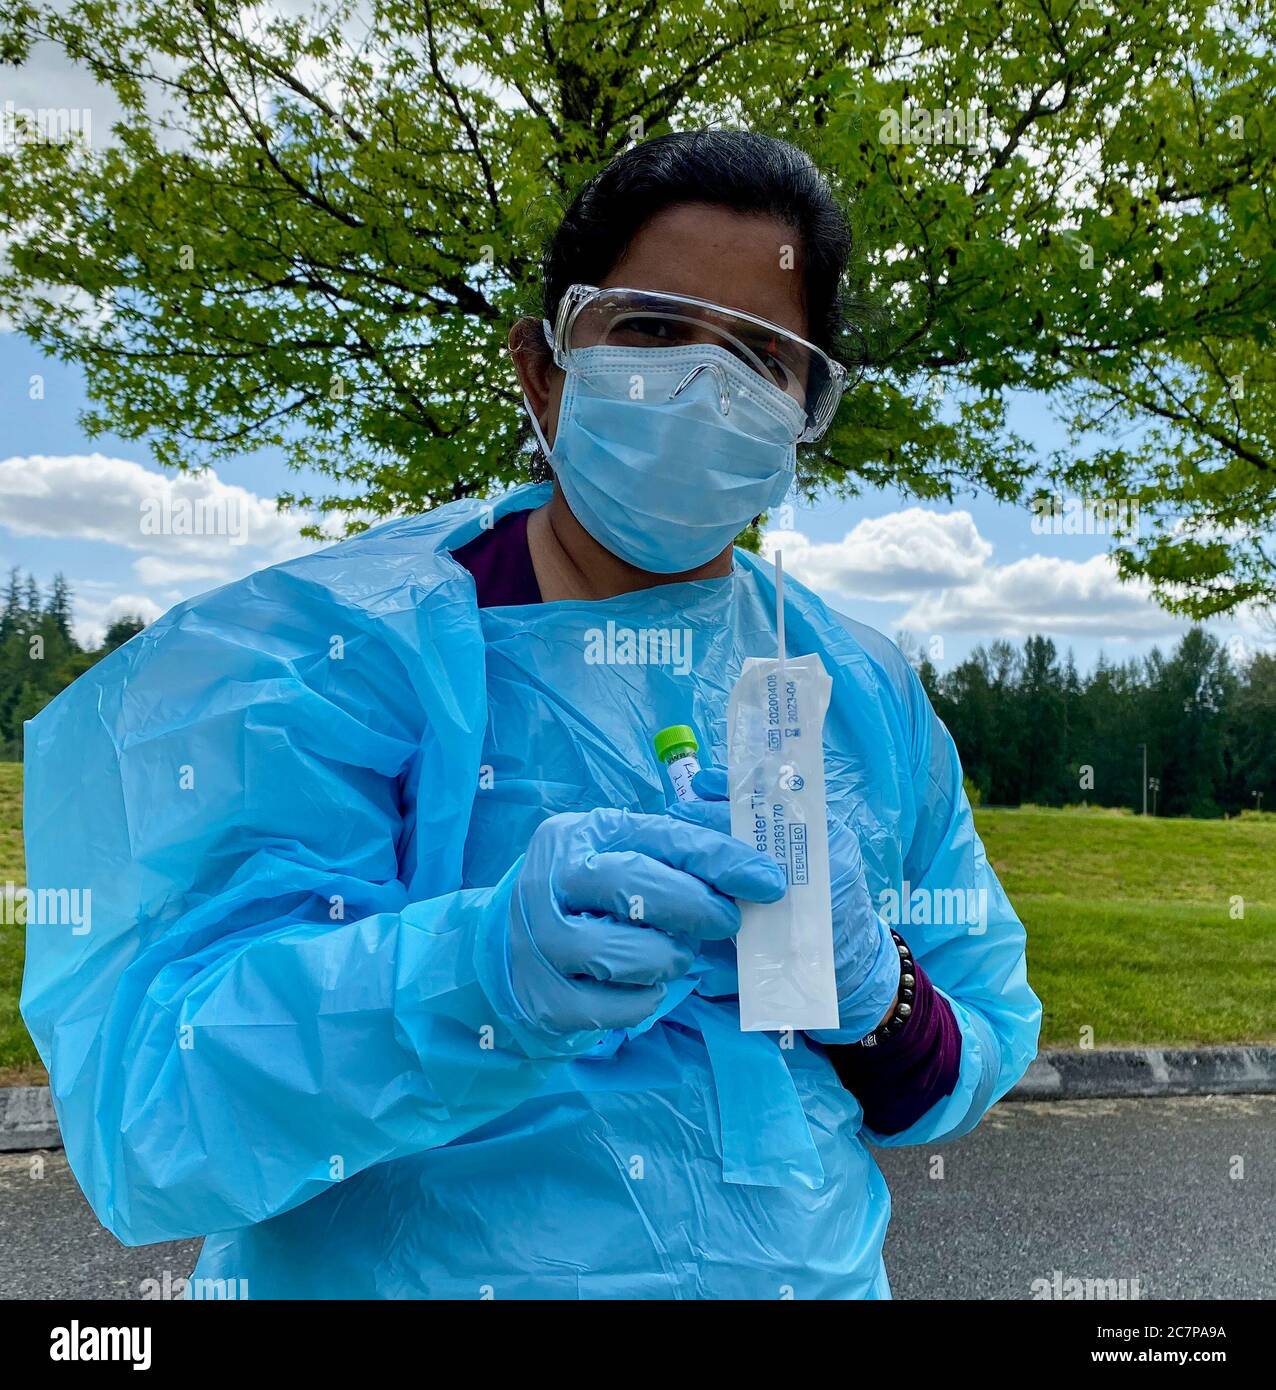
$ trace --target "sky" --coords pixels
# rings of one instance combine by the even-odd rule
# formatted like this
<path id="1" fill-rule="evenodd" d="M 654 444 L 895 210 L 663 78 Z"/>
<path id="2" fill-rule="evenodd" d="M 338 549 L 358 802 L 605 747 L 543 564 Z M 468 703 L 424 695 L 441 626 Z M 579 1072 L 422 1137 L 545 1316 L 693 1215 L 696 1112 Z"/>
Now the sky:
<path id="1" fill-rule="evenodd" d="M 80 369 L 44 359 L 28 341 L 0 325 L 0 565 L 32 572 L 43 585 L 61 572 L 72 584 L 77 635 L 94 644 L 114 617 L 133 612 L 150 621 L 180 601 L 310 547 L 298 534 L 306 518 L 278 513 L 273 500 L 279 491 L 306 492 L 308 479 L 289 471 L 278 454 L 263 450 L 200 475 L 175 476 L 153 464 L 145 443 L 88 437 L 78 421 L 87 401 Z M 783 549 L 786 570 L 813 587 L 834 607 L 893 636 L 905 631 L 941 672 L 982 643 L 1044 633 L 1088 671 L 1101 651 L 1115 661 L 1173 645 L 1188 625 L 1157 607 L 1143 587 L 1118 582 L 1102 535 L 1036 535 L 1030 511 L 977 495 L 924 506 L 889 489 L 780 512 L 765 547 Z M 46 47 L 25 68 L 0 70 L 0 105 L 72 107 L 90 112 L 94 143 L 100 143 L 117 113 L 109 96 Z M 1042 401 L 1026 396 L 1013 403 L 1009 425 L 1045 454 L 1065 441 Z M 1276 643 L 1276 631 L 1256 618 L 1240 616 L 1209 625 L 1239 655 Z M 234 535 L 168 535 L 196 505 L 229 519 Z M 150 527 L 155 517 L 170 519 L 167 527 Z"/>

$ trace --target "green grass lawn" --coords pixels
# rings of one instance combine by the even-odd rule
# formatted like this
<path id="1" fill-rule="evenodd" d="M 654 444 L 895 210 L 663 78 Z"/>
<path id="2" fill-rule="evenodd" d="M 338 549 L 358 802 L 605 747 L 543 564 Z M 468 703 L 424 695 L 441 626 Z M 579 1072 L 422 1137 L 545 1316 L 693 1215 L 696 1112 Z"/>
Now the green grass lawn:
<path id="1" fill-rule="evenodd" d="M 44 1078 L 36 1054 L 18 1011 L 23 952 L 23 929 L 0 917 L 0 1084 Z M 6 882 L 22 885 L 25 881 L 21 826 L 21 764 L 0 762 L 0 895 Z"/>
<path id="2" fill-rule="evenodd" d="M 1276 819 L 1219 821 L 1166 820 L 1081 811 L 979 809 L 975 818 L 990 859 L 1029 932 L 1029 977 L 1044 1004 L 1043 1046 L 1076 1047 L 1089 1026 L 1096 1046 L 1276 1041 Z M 39 1080 L 43 1074 L 18 1012 L 23 932 L 17 926 L 0 924 L 0 1083 Z M 24 882 L 21 837 L 21 768 L 0 762 L 0 882 Z M 1245 900 L 1242 920 L 1229 916 L 1233 896 Z"/>
<path id="3" fill-rule="evenodd" d="M 1027 929 L 1029 978 L 1043 1003 L 1042 1046 L 1079 1047 L 1084 1027 L 1092 1027 L 1094 1045 L 1231 1043 L 1276 1040 L 1276 819 L 1171 820 L 1082 811 L 979 809 L 975 818 L 990 860 Z M 1233 897 L 1243 899 L 1243 919 L 1231 917 Z"/>

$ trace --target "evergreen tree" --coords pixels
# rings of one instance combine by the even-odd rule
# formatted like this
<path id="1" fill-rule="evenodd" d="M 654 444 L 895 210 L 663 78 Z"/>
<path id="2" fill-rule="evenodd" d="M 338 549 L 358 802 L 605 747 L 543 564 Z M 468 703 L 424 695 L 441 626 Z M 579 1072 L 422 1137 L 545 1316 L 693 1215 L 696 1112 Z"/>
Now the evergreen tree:
<path id="1" fill-rule="evenodd" d="M 933 706 L 939 697 L 939 677 L 936 669 L 928 657 L 922 656 L 916 666 L 919 680 Z"/>
<path id="2" fill-rule="evenodd" d="M 1055 804 L 1067 804 L 1079 795 L 1085 801 L 1087 792 L 1082 788 L 1081 761 L 1076 755 L 1077 744 L 1086 734 L 1084 716 L 1082 683 L 1076 667 L 1073 650 L 1069 647 L 1064 666 L 1061 685 L 1062 711 L 1062 752 L 1059 782 L 1055 789 L 1056 797 Z"/>
<path id="3" fill-rule="evenodd" d="M 0 613 L 0 647 L 4 644 L 12 634 L 20 629 L 22 610 L 22 597 L 18 567 L 14 566 L 9 570 L 9 579 L 6 588 L 3 609 Z"/>
<path id="4" fill-rule="evenodd" d="M 145 622 L 137 615 L 124 615 L 114 621 L 106 631 L 102 649 L 103 654 L 108 653 L 129 640 L 144 629 Z"/>
<path id="5" fill-rule="evenodd" d="M 52 621 L 63 638 L 69 643 L 73 642 L 71 630 L 72 613 L 71 602 L 72 596 L 70 586 L 62 574 L 58 573 L 54 577 L 44 614 Z"/>
<path id="6" fill-rule="evenodd" d="M 59 574 L 54 579 L 45 598 L 34 575 L 23 577 L 16 567 L 10 570 L 0 614 L 0 760 L 22 757 L 22 726 L 58 693 L 87 670 L 106 651 L 84 652 L 72 632 L 72 593 L 65 577 Z M 126 636 L 138 629 L 131 626 Z"/>
<path id="7" fill-rule="evenodd" d="M 1276 653 L 1259 653 L 1249 662 L 1240 674 L 1234 698 L 1228 712 L 1227 747 L 1231 758 L 1232 778 L 1230 804 L 1237 809 L 1251 809 L 1260 804 L 1263 809 L 1276 812 Z"/>
<path id="8" fill-rule="evenodd" d="M 1153 707 L 1156 721 L 1154 732 L 1161 771 L 1160 808 L 1167 814 L 1208 816 L 1220 814 L 1216 794 L 1222 791 L 1224 769 L 1223 762 L 1224 710 L 1236 683 L 1225 648 L 1198 626 L 1189 630 L 1170 659 L 1159 666 Z"/>
<path id="9" fill-rule="evenodd" d="M 1053 641 L 1041 636 L 1033 636 L 1025 643 L 1018 696 L 1025 735 L 1022 746 L 1024 799 L 1043 804 L 1057 804 L 1065 766 L 1065 739 L 1062 676 L 1057 663 L 1057 650 Z"/>
<path id="10" fill-rule="evenodd" d="M 979 649 L 939 679 L 927 672 L 934 705 L 956 741 L 965 773 L 990 804 L 1017 804 L 1025 800 L 1054 805 L 1083 802 L 1142 810 L 1145 745 L 1148 775 L 1159 780 L 1155 809 L 1159 814 L 1210 816 L 1253 808 L 1261 791 L 1265 807 L 1276 811 L 1276 655 L 1258 655 L 1239 673 L 1232 669 L 1225 648 L 1200 628 L 1193 628 L 1167 657 L 1156 647 L 1142 660 L 1113 666 L 1102 654 L 1089 677 L 1079 676 L 1071 652 L 1061 669 L 1053 642 L 1043 636 L 1030 637 L 1019 654 L 1004 641 Z"/>
<path id="11" fill-rule="evenodd" d="M 33 574 L 28 574 L 23 591 L 23 615 L 28 625 L 28 629 L 36 627 L 44 611 L 44 607 L 39 586 Z"/>

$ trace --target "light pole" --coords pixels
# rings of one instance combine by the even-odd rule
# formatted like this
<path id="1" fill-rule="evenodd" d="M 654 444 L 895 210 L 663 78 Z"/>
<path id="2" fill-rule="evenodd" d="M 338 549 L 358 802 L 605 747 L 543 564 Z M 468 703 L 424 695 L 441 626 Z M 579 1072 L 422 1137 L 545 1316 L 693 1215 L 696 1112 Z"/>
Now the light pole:
<path id="1" fill-rule="evenodd" d="M 1152 813 L 1155 818 L 1156 814 L 1157 794 L 1159 792 L 1160 782 L 1159 778 L 1154 777 L 1147 780 L 1153 794 L 1153 806 Z"/>
<path id="2" fill-rule="evenodd" d="M 1147 762 L 1147 744 L 1144 742 L 1139 745 L 1142 751 L 1142 783 L 1143 787 L 1142 796 L 1142 813 L 1145 817 L 1148 813 L 1147 798 L 1148 785 Z"/>

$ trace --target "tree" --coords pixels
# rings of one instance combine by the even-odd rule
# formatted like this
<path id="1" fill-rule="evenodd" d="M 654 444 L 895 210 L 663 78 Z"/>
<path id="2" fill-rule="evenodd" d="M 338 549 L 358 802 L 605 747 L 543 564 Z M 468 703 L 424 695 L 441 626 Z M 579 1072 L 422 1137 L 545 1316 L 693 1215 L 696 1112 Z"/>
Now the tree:
<path id="1" fill-rule="evenodd" d="M 1065 773 L 1067 755 L 1061 671 L 1057 663 L 1057 651 L 1053 640 L 1033 635 L 1025 644 L 1021 666 L 1019 698 L 1026 735 L 1023 744 L 1023 798 L 1042 804 L 1054 804 L 1059 797 Z"/>
<path id="2" fill-rule="evenodd" d="M 62 638 L 69 642 L 71 638 L 72 607 L 70 586 L 63 575 L 59 573 L 54 576 L 45 612 Z"/>
<path id="3" fill-rule="evenodd" d="M 935 703 L 936 710 L 952 735 L 960 754 L 965 772 L 977 787 L 982 801 L 992 800 L 993 790 L 991 764 L 995 741 L 993 703 L 986 652 L 980 647 L 941 680 Z"/>
<path id="4" fill-rule="evenodd" d="M 112 622 L 105 634 L 102 650 L 104 654 L 109 652 L 122 645 L 145 628 L 145 622 L 137 615 L 125 615 Z"/>
<path id="5" fill-rule="evenodd" d="M 1276 655 L 1260 652 L 1250 660 L 1241 673 L 1235 698 L 1228 712 L 1228 743 L 1234 770 L 1234 804 L 1246 808 L 1255 806 L 1254 793 L 1261 792 L 1265 809 L 1276 811 Z"/>
<path id="6" fill-rule="evenodd" d="M 1225 647 L 1199 627 L 1188 631 L 1168 661 L 1153 651 L 1148 667 L 1155 672 L 1152 695 L 1150 752 L 1155 748 L 1156 760 L 1150 767 L 1161 779 L 1160 802 L 1163 813 L 1208 816 L 1220 813 L 1216 795 L 1224 782 L 1223 747 L 1226 708 L 1234 692 L 1235 680 Z"/>
<path id="7" fill-rule="evenodd" d="M 1149 528 L 1118 546 L 1123 573 L 1150 577 L 1163 601 L 1200 616 L 1276 595 L 1265 535 L 1276 513 L 1276 383 L 1266 347 L 1276 294 L 1273 206 L 1265 190 L 1276 162 L 1276 27 L 1269 7 L 1249 0 L 1136 0 L 1122 7 L 1020 0 L 924 0 L 849 6 L 829 0 L 669 0 L 669 4 L 340 0 L 307 14 L 268 12 L 239 0 L 75 0 L 54 10 L 20 0 L 0 27 L 0 52 L 17 61 L 45 39 L 112 87 L 124 114 L 113 139 L 87 152 L 69 140 L 23 138 L 0 162 L 0 232 L 11 239 L 0 304 L 40 346 L 86 369 L 91 429 L 149 441 L 165 465 L 211 463 L 269 443 L 333 479 L 326 495 L 289 497 L 340 522 L 486 490 L 526 476 L 526 434 L 501 339 L 517 313 L 537 313 L 536 264 L 542 233 L 581 182 L 633 140 L 717 121 L 785 135 L 807 146 L 854 209 L 861 253 L 852 278 L 855 299 L 890 312 L 889 333 L 863 313 L 842 352 L 874 367 L 803 472 L 806 494 L 889 484 L 934 500 L 974 483 L 1005 499 L 1022 498 L 1040 463 L 1005 423 L 1010 392 L 1040 391 L 1074 431 L 1074 444 L 1046 462 L 1058 486 L 1138 501 Z M 1088 449 L 1094 427 L 1117 422 L 1121 444 Z"/>
<path id="8" fill-rule="evenodd" d="M 0 619 L 0 758 L 21 757 L 23 722 L 36 714 L 52 697 L 86 670 L 95 658 L 81 650 L 70 629 L 71 589 L 62 575 L 55 578 L 46 598 L 33 574 L 23 580 L 17 567 L 11 569 Z"/>
<path id="9" fill-rule="evenodd" d="M 1085 793 L 1094 788 L 1084 787 L 1081 770 L 1083 762 L 1079 755 L 1079 750 L 1088 731 L 1084 705 L 1084 690 L 1076 666 L 1073 650 L 1068 649 L 1061 681 L 1063 736 L 1061 779 L 1057 788 L 1057 799 L 1060 804 L 1071 802 L 1079 793 L 1085 800 Z"/>
<path id="10" fill-rule="evenodd" d="M 22 605 L 24 621 L 29 630 L 37 628 L 44 611 L 44 604 L 38 583 L 33 575 L 28 575 L 23 591 Z"/>
<path id="11" fill-rule="evenodd" d="M 1021 664 L 1018 654 L 1008 641 L 993 641 L 987 650 L 985 665 L 989 699 L 990 745 L 988 751 L 993 801 L 1002 804 L 1015 804 L 1025 799 L 1026 777 L 1024 711 L 1019 697 Z"/>
<path id="12" fill-rule="evenodd" d="M 922 655 L 916 664 L 916 668 L 919 680 L 923 688 L 933 705 L 939 694 L 940 686 L 938 672 L 929 657 Z"/>
<path id="13" fill-rule="evenodd" d="M 1190 630 L 1167 658 L 1155 647 L 1145 659 L 1114 666 L 1102 657 L 1088 678 L 1078 675 L 1070 652 L 1061 670 L 1052 640 L 1032 635 L 1018 654 L 1006 642 L 979 649 L 939 679 L 932 700 L 956 741 L 965 773 L 987 800 L 1006 805 L 1028 800 L 1051 806 L 1083 801 L 1142 809 L 1143 745 L 1147 746 L 1148 774 L 1160 779 L 1157 812 L 1169 815 L 1218 816 L 1252 807 L 1257 792 L 1276 805 L 1276 656 L 1256 654 L 1239 674 L 1231 668 L 1227 650 L 1199 627 Z"/>
<path id="14" fill-rule="evenodd" d="M 19 569 L 15 566 L 10 569 L 8 582 L 6 586 L 3 608 L 0 612 L 0 648 L 4 645 L 12 635 L 22 629 L 22 594 Z"/>

